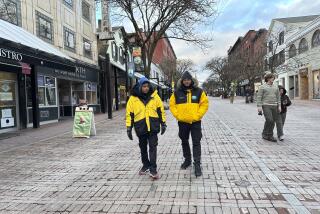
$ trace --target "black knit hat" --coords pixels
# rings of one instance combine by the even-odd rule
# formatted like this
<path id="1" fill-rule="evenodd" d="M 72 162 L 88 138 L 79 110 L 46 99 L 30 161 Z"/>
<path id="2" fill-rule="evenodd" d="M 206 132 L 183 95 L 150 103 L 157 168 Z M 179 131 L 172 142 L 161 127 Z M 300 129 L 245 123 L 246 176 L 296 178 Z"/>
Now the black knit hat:
<path id="1" fill-rule="evenodd" d="M 193 77 L 192 76 L 187 70 L 186 72 L 184 72 L 181 78 L 182 80 L 186 80 L 187 79 L 192 80 Z"/>

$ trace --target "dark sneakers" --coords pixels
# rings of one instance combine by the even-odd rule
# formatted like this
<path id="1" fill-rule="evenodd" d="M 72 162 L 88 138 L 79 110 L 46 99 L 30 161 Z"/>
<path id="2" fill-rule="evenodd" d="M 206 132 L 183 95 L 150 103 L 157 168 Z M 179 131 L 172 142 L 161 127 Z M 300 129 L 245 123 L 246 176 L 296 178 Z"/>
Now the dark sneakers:
<path id="1" fill-rule="evenodd" d="M 150 177 L 154 180 L 156 180 L 160 178 L 159 174 L 156 172 L 149 172 Z"/>
<path id="2" fill-rule="evenodd" d="M 195 172 L 195 176 L 198 177 L 202 176 L 202 172 L 201 165 L 199 163 L 195 163 L 194 166 Z"/>
<path id="3" fill-rule="evenodd" d="M 181 168 L 181 169 L 185 170 L 186 169 L 191 165 L 191 160 L 186 160 L 182 163 Z"/>
<path id="4" fill-rule="evenodd" d="M 148 174 L 150 170 L 149 171 L 149 167 L 146 167 L 144 166 L 140 169 L 139 174 L 140 175 L 144 175 Z"/>
<path id="5" fill-rule="evenodd" d="M 277 139 L 272 136 L 273 137 L 269 137 L 263 136 L 262 138 L 265 140 L 272 142 L 277 142 Z"/>

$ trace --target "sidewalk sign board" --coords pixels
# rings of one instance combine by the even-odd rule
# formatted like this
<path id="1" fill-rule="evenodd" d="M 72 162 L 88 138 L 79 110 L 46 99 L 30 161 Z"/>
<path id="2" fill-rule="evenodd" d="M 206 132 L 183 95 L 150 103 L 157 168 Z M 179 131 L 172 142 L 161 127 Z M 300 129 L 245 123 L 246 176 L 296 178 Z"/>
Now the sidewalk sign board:
<path id="1" fill-rule="evenodd" d="M 96 131 L 94 117 L 93 109 L 86 106 L 81 106 L 83 107 L 77 107 L 75 111 L 74 121 L 73 130 L 73 137 L 76 138 L 89 138 L 90 136 L 94 136 L 96 135 Z"/>

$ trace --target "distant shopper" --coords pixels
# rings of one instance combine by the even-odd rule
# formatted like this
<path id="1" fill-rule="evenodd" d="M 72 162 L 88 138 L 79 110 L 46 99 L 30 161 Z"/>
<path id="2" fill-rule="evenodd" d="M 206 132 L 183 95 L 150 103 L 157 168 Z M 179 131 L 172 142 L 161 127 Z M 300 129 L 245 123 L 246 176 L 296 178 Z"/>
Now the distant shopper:
<path id="1" fill-rule="evenodd" d="M 139 139 L 139 147 L 140 147 L 142 163 L 143 165 L 139 172 L 140 176 L 148 173 L 154 179 L 158 179 L 159 175 L 157 171 L 157 152 L 158 138 L 157 134 L 161 131 L 161 135 L 165 133 L 166 129 L 166 118 L 163 104 L 156 90 L 153 89 L 148 79 L 144 77 L 139 80 L 139 81 L 134 87 L 131 95 L 128 101 L 126 111 L 126 118 L 127 134 L 130 140 L 133 140 L 132 131 L 133 126 Z M 149 156 L 148 153 L 148 143 L 149 145 Z"/>
<path id="2" fill-rule="evenodd" d="M 290 99 L 289 98 L 286 94 L 287 93 L 286 89 L 282 86 L 279 86 L 279 90 L 281 99 L 281 109 L 280 116 L 277 121 L 276 123 L 277 129 L 278 137 L 280 141 L 283 141 L 283 135 L 282 136 L 282 137 L 278 134 L 282 134 L 284 134 L 283 133 L 283 129 L 286 118 L 287 111 L 287 107 L 291 105 L 292 104 Z M 282 128 L 282 130 L 279 129 Z"/>
<path id="3" fill-rule="evenodd" d="M 192 164 L 191 157 L 191 152 L 189 142 L 189 137 L 191 132 L 193 148 L 193 156 L 195 173 L 196 177 L 202 176 L 201 163 L 201 141 L 202 135 L 201 120 L 207 111 L 209 106 L 208 99 L 204 91 L 198 87 L 198 82 L 189 72 L 185 72 L 180 80 L 178 80 L 177 86 L 177 90 L 173 93 L 170 99 L 170 110 L 175 118 L 178 120 L 179 132 L 179 136 L 182 142 L 182 149 L 183 153 L 184 161 L 181 166 L 181 169 L 186 169 Z"/>
<path id="4" fill-rule="evenodd" d="M 273 135 L 273 131 L 275 124 L 278 120 L 280 116 L 281 108 L 281 102 L 280 95 L 278 87 L 274 84 L 275 76 L 271 73 L 269 73 L 265 75 L 265 84 L 261 85 L 259 89 L 257 96 L 257 105 L 259 114 L 264 114 L 265 120 L 264 128 L 262 134 L 262 138 L 269 141 L 276 142 L 277 142 L 277 138 L 276 140 Z M 279 131 L 278 135 L 280 140 L 283 140 L 283 134 L 281 124 L 279 124 Z"/>

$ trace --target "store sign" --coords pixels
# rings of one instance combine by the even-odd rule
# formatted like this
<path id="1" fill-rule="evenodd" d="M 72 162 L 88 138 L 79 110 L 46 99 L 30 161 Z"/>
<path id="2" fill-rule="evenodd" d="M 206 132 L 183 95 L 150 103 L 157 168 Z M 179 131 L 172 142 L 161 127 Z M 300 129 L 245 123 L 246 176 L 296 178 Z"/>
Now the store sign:
<path id="1" fill-rule="evenodd" d="M 62 70 L 55 69 L 55 73 L 58 77 L 62 76 L 66 78 L 79 79 L 85 80 L 87 79 L 87 75 L 86 75 L 87 73 L 85 68 L 80 67 L 76 67 L 75 73 L 74 71 L 70 71 Z"/>
<path id="2" fill-rule="evenodd" d="M 18 61 L 22 61 L 23 57 L 21 53 L 16 52 L 2 48 L 0 48 L 0 57 L 1 57 L 14 60 Z"/>

